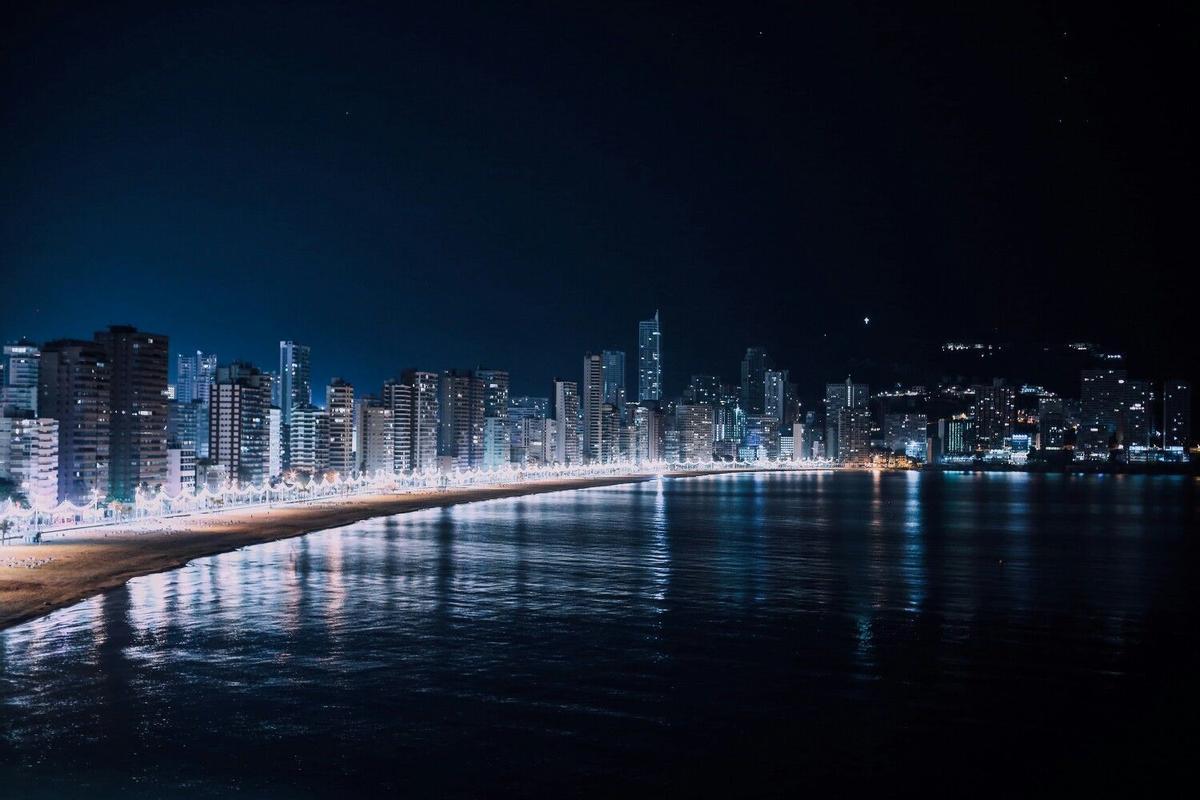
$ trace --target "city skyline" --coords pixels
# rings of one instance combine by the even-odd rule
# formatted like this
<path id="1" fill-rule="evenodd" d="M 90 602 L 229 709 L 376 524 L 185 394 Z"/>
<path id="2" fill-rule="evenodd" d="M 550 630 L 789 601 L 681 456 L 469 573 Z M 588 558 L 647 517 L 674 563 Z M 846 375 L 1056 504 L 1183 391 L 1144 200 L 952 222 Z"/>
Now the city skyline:
<path id="1" fill-rule="evenodd" d="M 16 289 L 0 298 L 0 339 L 82 336 L 113 323 L 170 332 L 181 352 L 201 349 L 267 366 L 281 338 L 318 343 L 312 377 L 374 384 L 405 364 L 524 364 L 513 388 L 532 394 L 544 376 L 572 372 L 580 353 L 614 347 L 635 357 L 626 322 L 660 308 L 665 327 L 681 332 L 663 366 L 666 386 L 735 361 L 753 344 L 787 359 L 794 373 L 834 375 L 900 359 L 913 344 L 946 340 L 1117 343 L 1151 374 L 1176 375 L 1200 359 L 1182 278 L 1188 267 L 1184 186 L 1191 185 L 1193 124 L 1170 114 L 1187 75 L 1174 13 L 1098 15 L 1084 8 L 965 10 L 956 16 L 924 11 L 899 29 L 881 8 L 707 9 L 686 14 L 670 6 L 625 9 L 625 26 L 598 11 L 480 10 L 464 17 L 430 8 L 419 20 L 388 9 L 313 10 L 289 19 L 291 36 L 277 36 L 279 21 L 270 9 L 156 9 L 157 38 L 144 33 L 137 6 L 77 9 L 69 26 L 50 9 L 28 9 L 12 18 L 4 175 L 16 198 L 0 234 L 0 263 Z M 87 298 L 85 303 L 50 302 L 36 287 L 45 276 Z M 129 47 L 112 48 L 81 33 L 90 26 L 129 31 Z M 1021 42 L 1028 68 L 1018 71 L 985 33 Z M 714 69 L 713 52 L 727 53 L 743 66 L 738 78 Z M 395 63 L 392 42 L 404 41 L 406 57 Z"/>

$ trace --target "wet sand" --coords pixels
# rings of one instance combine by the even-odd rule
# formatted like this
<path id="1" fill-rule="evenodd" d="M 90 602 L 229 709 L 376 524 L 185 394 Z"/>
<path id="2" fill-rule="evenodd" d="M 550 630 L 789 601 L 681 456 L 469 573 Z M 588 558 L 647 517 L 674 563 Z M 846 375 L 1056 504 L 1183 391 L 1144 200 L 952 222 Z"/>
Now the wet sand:
<path id="1" fill-rule="evenodd" d="M 226 552 L 249 545 L 298 536 L 371 518 L 474 501 L 642 481 L 652 476 L 634 476 L 554 480 L 518 485 L 480 487 L 390 495 L 365 496 L 317 502 L 310 505 L 291 505 L 139 522 L 135 525 L 96 528 L 62 535 L 51 534 L 39 545 L 23 544 L 0 546 L 0 629 L 12 626 L 119 586 L 135 577 L 176 568 L 200 557 Z"/>

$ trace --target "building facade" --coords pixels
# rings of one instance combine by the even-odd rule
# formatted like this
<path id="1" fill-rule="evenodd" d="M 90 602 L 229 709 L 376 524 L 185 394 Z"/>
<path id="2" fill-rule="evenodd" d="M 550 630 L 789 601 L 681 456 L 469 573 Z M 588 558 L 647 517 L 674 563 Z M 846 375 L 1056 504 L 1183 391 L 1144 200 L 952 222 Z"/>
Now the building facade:
<path id="1" fill-rule="evenodd" d="M 328 440 L 327 449 L 328 457 L 327 468 L 343 478 L 350 478 L 357 470 L 354 446 L 355 433 L 354 418 L 354 388 L 349 382 L 339 378 L 333 378 L 326 390 L 326 411 L 328 415 Z"/>
<path id="2" fill-rule="evenodd" d="M 713 406 L 704 403 L 692 404 L 675 404 L 675 424 L 679 438 L 679 458 L 681 462 L 692 463 L 707 463 L 713 459 Z"/>
<path id="3" fill-rule="evenodd" d="M 137 488 L 157 489 L 166 481 L 168 350 L 168 338 L 160 334 L 146 333 L 129 326 L 112 326 L 107 330 L 96 333 L 94 338 L 108 354 L 110 374 L 110 398 L 109 493 L 114 499 L 127 502 L 133 501 Z"/>
<path id="4" fill-rule="evenodd" d="M 1163 395 L 1163 446 L 1189 448 L 1192 439 L 1191 418 L 1191 384 L 1186 381 L 1176 379 L 1165 381 Z"/>
<path id="5" fill-rule="evenodd" d="M 38 347 L 28 340 L 22 340 L 5 345 L 3 349 L 3 361 L 0 365 L 0 415 L 38 417 L 38 393 L 41 353 Z"/>
<path id="6" fill-rule="evenodd" d="M 840 444 L 839 433 L 842 429 L 840 412 L 845 409 L 867 409 L 869 404 L 869 385 L 853 383 L 849 375 L 844 383 L 827 383 L 825 395 L 825 409 L 826 419 L 824 443 L 824 458 L 839 460 L 842 454 Z"/>
<path id="7" fill-rule="evenodd" d="M 31 507 L 43 510 L 52 508 L 59 503 L 59 422 L 51 418 L 0 416 L 0 477 L 11 481 L 24 492 Z"/>
<path id="8" fill-rule="evenodd" d="M 602 407 L 604 403 L 604 393 L 603 360 L 600 354 L 587 353 L 584 358 L 581 398 L 583 421 L 581 433 L 581 443 L 584 463 L 600 463 L 604 460 L 603 456 L 604 448 Z"/>
<path id="9" fill-rule="evenodd" d="M 437 373 L 417 370 L 406 370 L 402 377 L 403 382 L 412 388 L 412 404 L 410 432 L 410 468 L 419 471 L 432 470 L 438 466 L 438 446 L 440 426 L 440 404 L 439 395 L 440 381 Z"/>
<path id="10" fill-rule="evenodd" d="M 447 370 L 441 374 L 439 390 L 439 411 L 438 462 L 444 470 L 454 469 L 465 470 L 481 466 L 483 461 L 484 395 L 482 380 L 472 370 Z"/>
<path id="11" fill-rule="evenodd" d="M 1015 394 L 1012 388 L 1004 385 L 996 380 L 990 385 L 974 385 L 974 394 L 971 410 L 976 440 L 976 448 L 983 451 L 1004 449 L 1013 432 Z"/>
<path id="12" fill-rule="evenodd" d="M 554 462 L 569 466 L 581 463 L 582 454 L 578 429 L 580 412 L 578 386 L 577 382 L 555 379 L 554 384 L 556 435 Z"/>
<path id="13" fill-rule="evenodd" d="M 290 340 L 280 341 L 279 380 L 278 404 L 282 412 L 282 420 L 284 425 L 290 424 L 291 410 L 297 405 L 312 405 L 311 363 L 311 350 L 309 346 L 300 344 Z"/>
<path id="14" fill-rule="evenodd" d="M 245 362 L 219 366 L 213 384 L 210 388 L 209 419 L 209 462 L 224 467 L 229 478 L 243 484 L 260 484 L 269 477 L 270 460 L 269 443 L 269 414 L 271 394 L 271 381 L 259 369 Z"/>
<path id="15" fill-rule="evenodd" d="M 110 391 L 110 370 L 106 350 L 98 342 L 78 340 L 56 340 L 43 345 L 39 374 L 39 410 L 42 415 L 59 421 L 59 440 L 58 499 L 82 504 L 90 502 L 95 498 L 106 499 L 109 493 Z"/>
<path id="16" fill-rule="evenodd" d="M 661 359 L 661 335 L 659 313 L 657 309 L 652 319 L 639 321 L 638 332 L 639 349 L 638 354 L 638 402 L 660 401 L 662 392 L 661 379 L 662 364 Z"/>

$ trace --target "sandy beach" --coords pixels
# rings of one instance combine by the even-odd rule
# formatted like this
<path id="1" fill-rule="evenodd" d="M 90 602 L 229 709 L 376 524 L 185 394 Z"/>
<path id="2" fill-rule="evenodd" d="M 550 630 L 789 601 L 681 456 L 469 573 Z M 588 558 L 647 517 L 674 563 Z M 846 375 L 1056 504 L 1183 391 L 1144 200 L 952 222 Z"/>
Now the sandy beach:
<path id="1" fill-rule="evenodd" d="M 52 535 L 39 545 L 18 544 L 0 547 L 0 630 L 125 584 L 131 578 L 179 567 L 196 558 L 226 552 L 248 545 L 298 536 L 375 517 L 475 501 L 642 481 L 650 476 L 623 476 L 619 477 L 551 480 L 518 485 L 490 486 L 389 495 L 361 496 L 315 503 L 146 521 L 131 526 L 94 528 L 64 535 Z"/>

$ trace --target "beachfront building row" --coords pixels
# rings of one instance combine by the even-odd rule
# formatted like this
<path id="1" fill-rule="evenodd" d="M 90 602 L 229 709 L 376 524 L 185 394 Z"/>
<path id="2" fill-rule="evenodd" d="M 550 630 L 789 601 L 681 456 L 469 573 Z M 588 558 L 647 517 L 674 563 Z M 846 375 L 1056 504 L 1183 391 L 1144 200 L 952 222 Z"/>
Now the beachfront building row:
<path id="1" fill-rule="evenodd" d="M 586 464 L 622 461 L 817 460 L 849 465 L 876 464 L 880 458 L 953 464 L 977 460 L 1019 463 L 1033 455 L 1062 454 L 1066 460 L 1186 461 L 1191 440 L 1191 384 L 1173 379 L 1158 387 L 1112 367 L 1083 369 L 1077 400 L 1000 380 L 964 385 L 895 387 L 874 393 L 851 377 L 825 385 L 822 403 L 802 409 L 793 372 L 776 363 L 764 347 L 747 347 L 734 386 L 711 374 L 692 375 L 680 396 L 662 394 L 661 330 L 657 314 L 638 324 L 637 399 L 626 396 L 625 352 L 609 348 L 585 354 L 578 375 L 553 379 L 546 397 L 511 397 L 509 372 L 497 369 L 407 370 L 372 392 L 332 378 L 315 405 L 310 347 L 291 340 L 280 341 L 278 370 L 266 371 L 245 361 L 222 362 L 201 349 L 176 356 L 176 384 L 168 384 L 168 337 L 117 324 L 86 339 L 9 343 L 0 363 L 0 470 L 0 488 L 14 483 L 43 501 L 89 503 L 101 498 L 130 503 L 139 490 L 162 488 L 170 494 L 226 481 L 255 484 L 280 476 L 497 468 L 505 465 Z"/>

